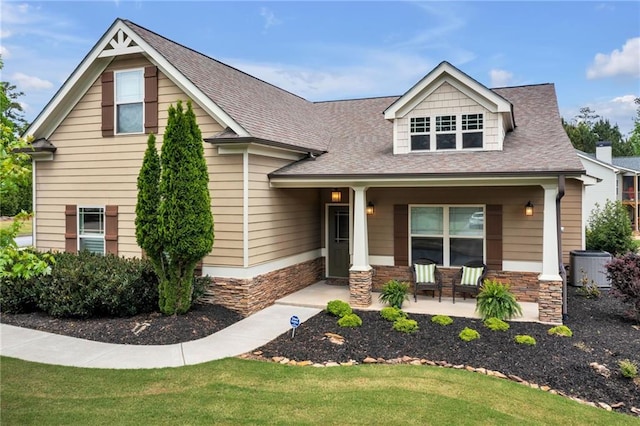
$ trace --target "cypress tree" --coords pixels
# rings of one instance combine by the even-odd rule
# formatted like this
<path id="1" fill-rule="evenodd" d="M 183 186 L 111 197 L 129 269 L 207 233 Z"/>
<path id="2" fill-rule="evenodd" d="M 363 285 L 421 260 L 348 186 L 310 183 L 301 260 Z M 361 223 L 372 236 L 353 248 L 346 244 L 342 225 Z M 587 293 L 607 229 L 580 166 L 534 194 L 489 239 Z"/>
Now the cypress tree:
<path id="1" fill-rule="evenodd" d="M 146 151 L 144 157 L 142 166 L 137 181 L 137 187 L 138 191 L 137 198 L 135 223 L 136 229 L 136 237 L 138 245 L 143 249 L 152 262 L 158 261 L 162 252 L 162 246 L 158 226 L 158 210 L 161 199 L 159 191 L 160 177 L 160 159 L 155 145 L 156 139 L 154 134 L 150 134 L 148 138 Z"/>

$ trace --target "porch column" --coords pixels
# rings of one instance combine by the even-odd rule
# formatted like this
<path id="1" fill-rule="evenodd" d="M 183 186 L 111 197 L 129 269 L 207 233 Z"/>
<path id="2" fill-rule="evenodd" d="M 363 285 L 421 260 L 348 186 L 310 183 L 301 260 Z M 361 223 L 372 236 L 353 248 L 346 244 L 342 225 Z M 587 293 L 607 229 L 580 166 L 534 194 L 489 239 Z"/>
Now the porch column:
<path id="1" fill-rule="evenodd" d="M 558 254 L 558 248 L 557 244 L 558 240 L 562 236 L 557 233 L 556 200 L 558 188 L 556 184 L 546 184 L 542 186 L 544 190 L 543 223 L 543 257 L 542 274 L 538 276 L 539 284 L 539 295 L 538 299 L 539 309 L 539 321 L 547 323 L 562 323 L 562 278 L 559 273 Z"/>
<path id="2" fill-rule="evenodd" d="M 350 304 L 354 306 L 367 306 L 371 304 L 372 276 L 372 267 L 369 265 L 367 219 L 366 212 L 366 187 L 353 187 L 354 192 L 353 213 L 353 249 L 352 264 L 349 272 Z"/>

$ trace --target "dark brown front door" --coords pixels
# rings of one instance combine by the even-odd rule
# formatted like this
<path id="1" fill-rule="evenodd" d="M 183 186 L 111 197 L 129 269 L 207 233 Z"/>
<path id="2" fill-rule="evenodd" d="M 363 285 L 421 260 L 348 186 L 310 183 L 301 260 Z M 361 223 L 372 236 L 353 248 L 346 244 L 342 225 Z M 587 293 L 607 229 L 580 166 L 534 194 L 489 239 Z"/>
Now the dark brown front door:
<path id="1" fill-rule="evenodd" d="M 328 232 L 329 232 L 327 245 L 328 247 L 328 277 L 348 277 L 350 260 L 349 255 L 349 211 L 348 206 L 329 206 L 328 219 Z"/>

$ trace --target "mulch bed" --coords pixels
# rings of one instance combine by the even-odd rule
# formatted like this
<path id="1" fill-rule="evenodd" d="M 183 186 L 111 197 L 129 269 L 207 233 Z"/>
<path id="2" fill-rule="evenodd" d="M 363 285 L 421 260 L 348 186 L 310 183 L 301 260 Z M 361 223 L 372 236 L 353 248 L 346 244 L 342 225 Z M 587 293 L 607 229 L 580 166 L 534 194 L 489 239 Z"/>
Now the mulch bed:
<path id="1" fill-rule="evenodd" d="M 620 301 L 606 294 L 594 301 L 575 295 L 575 288 L 570 288 L 567 324 L 575 335 L 570 338 L 550 336 L 546 333 L 551 326 L 533 323 L 510 322 L 511 328 L 505 332 L 491 332 L 478 320 L 455 317 L 453 325 L 441 326 L 431 323 L 431 315 L 410 315 L 419 323 L 420 331 L 409 335 L 393 331 L 390 324 L 380 317 L 378 312 L 357 311 L 363 321 L 363 327 L 352 329 L 337 327 L 336 318 L 322 312 L 300 325 L 293 340 L 290 333 L 286 333 L 259 349 L 265 358 L 280 356 L 299 361 L 328 362 L 346 362 L 354 360 L 360 363 L 367 357 L 393 359 L 405 356 L 485 368 L 516 376 L 588 401 L 625 404 L 615 411 L 631 413 L 631 407 L 640 408 L 640 380 L 633 381 L 622 376 L 618 367 L 618 360 L 629 359 L 640 365 L 640 325 L 624 317 L 624 308 Z M 39 313 L 11 315 L 3 314 L 0 318 L 2 323 L 110 343 L 139 344 L 172 344 L 202 338 L 226 327 L 243 318 L 238 314 L 218 305 L 197 304 L 188 314 L 177 316 L 166 316 L 156 313 L 140 315 L 129 318 L 104 318 L 84 320 L 70 319 L 55 319 Z M 457 337 L 464 327 L 475 328 L 481 335 L 480 340 L 465 343 Z M 513 340 L 516 334 L 529 334 L 537 340 L 536 346 L 517 345 Z M 611 376 L 606 378 L 596 372 L 588 365 L 593 362 L 608 366 Z M 345 343 L 341 345 L 332 344 L 324 335 L 328 332 L 344 336 Z"/>

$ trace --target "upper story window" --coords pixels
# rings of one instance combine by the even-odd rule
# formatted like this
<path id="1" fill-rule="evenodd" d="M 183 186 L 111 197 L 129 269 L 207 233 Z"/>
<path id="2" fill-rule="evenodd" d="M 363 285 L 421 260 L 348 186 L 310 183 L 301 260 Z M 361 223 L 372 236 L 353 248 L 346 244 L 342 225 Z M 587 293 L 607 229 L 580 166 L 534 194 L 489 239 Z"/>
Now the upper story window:
<path id="1" fill-rule="evenodd" d="M 421 150 L 430 150 L 430 117 L 412 117 L 410 120 L 410 127 L 411 147 L 412 151 Z"/>
<path id="2" fill-rule="evenodd" d="M 446 115 L 442 115 L 430 117 L 414 117 L 410 118 L 410 128 L 411 150 L 414 151 L 453 150 L 472 149 L 484 148 L 483 119 L 483 113 L 476 114 Z M 435 146 L 431 145 L 431 133 L 435 134 Z M 434 128 L 432 133 L 430 123 L 433 121 L 435 124 Z"/>
<path id="3" fill-rule="evenodd" d="M 143 69 L 136 70 L 120 71 L 115 72 L 115 93 L 116 115 L 116 134 L 137 133 L 144 133 L 143 120 L 144 82 Z"/>
<path id="4" fill-rule="evenodd" d="M 78 207 L 78 246 L 79 250 L 87 250 L 93 253 L 105 254 L 105 209 L 102 207 Z"/>

